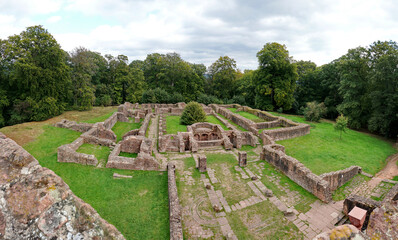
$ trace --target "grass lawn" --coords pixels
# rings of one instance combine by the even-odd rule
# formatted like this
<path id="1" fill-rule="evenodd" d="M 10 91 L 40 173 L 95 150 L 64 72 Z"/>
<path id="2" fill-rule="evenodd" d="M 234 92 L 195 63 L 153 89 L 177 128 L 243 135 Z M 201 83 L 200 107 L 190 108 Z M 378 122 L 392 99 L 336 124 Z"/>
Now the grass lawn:
<path id="1" fill-rule="evenodd" d="M 316 174 L 320 174 L 332 171 L 337 171 L 355 165 L 361 166 L 364 171 L 373 175 L 379 171 L 384 167 L 386 158 L 396 152 L 391 143 L 381 139 L 356 131 L 348 129 L 347 132 L 342 134 L 342 139 L 339 138 L 339 133 L 334 130 L 332 123 L 324 121 L 318 123 L 306 122 L 303 117 L 272 113 L 272 114 L 285 117 L 294 121 L 299 122 L 307 123 L 311 125 L 311 133 L 301 137 L 280 141 L 278 143 L 285 146 L 286 154 L 296 158 Z"/>
<path id="2" fill-rule="evenodd" d="M 116 108 L 115 110 L 110 112 L 106 114 L 95 117 L 82 121 L 83 122 L 89 123 L 93 123 L 102 122 L 109 118 L 115 111 L 116 113 Z"/>
<path id="3" fill-rule="evenodd" d="M 57 122 L 58 120 L 50 119 L 42 124 L 34 123 L 26 123 L 23 127 L 29 127 L 36 131 L 39 125 L 41 129 L 41 133 L 32 140 L 22 146 L 35 157 L 43 167 L 46 167 L 52 170 L 64 180 L 75 194 L 93 207 L 106 220 L 117 227 L 120 232 L 128 239 L 169 239 L 169 233 L 168 194 L 167 185 L 167 173 L 155 171 L 134 171 L 99 168 L 71 163 L 61 163 L 57 162 L 57 147 L 64 144 L 70 143 L 80 136 L 81 133 L 66 129 L 52 127 L 47 123 L 52 122 Z M 133 179 L 112 179 L 113 172 L 133 176 Z M 12 132 L 12 128 L 19 129 L 20 125 L 8 127 Z M 90 111 L 82 113 L 90 116 Z M 78 117 L 76 121 L 82 121 Z M 113 109 L 109 107 L 108 112 Z M 81 113 L 72 111 L 77 114 Z"/>
<path id="4" fill-rule="evenodd" d="M 84 143 L 77 150 L 77 152 L 93 155 L 97 158 L 99 164 L 103 167 L 105 167 L 109 155 L 111 151 L 109 147 L 105 146 L 96 145 L 92 144 Z"/>
<path id="5" fill-rule="evenodd" d="M 117 141 L 118 143 L 121 139 L 122 140 L 123 135 L 130 131 L 131 130 L 138 129 L 142 126 L 141 125 L 142 120 L 141 119 L 140 123 L 121 122 L 118 121 L 113 127 L 112 130 L 116 135 L 117 137 Z"/>
<path id="6" fill-rule="evenodd" d="M 243 111 L 237 111 L 237 109 L 235 108 L 227 108 L 232 112 L 238 114 L 246 118 L 255 122 L 266 122 L 267 120 L 261 118 L 251 113 Z"/>
<path id="7" fill-rule="evenodd" d="M 166 116 L 166 130 L 167 134 L 177 134 L 177 132 L 187 132 L 187 125 L 184 125 L 180 124 L 180 116 Z M 210 115 L 208 115 L 206 121 L 207 122 L 215 124 L 219 124 L 224 130 L 228 130 L 228 128 L 220 121 L 214 116 Z"/>
<path id="8" fill-rule="evenodd" d="M 247 130 L 246 129 L 242 127 L 230 120 L 224 117 L 223 115 L 219 114 L 217 115 L 226 120 L 231 124 L 235 126 L 238 130 L 243 131 L 249 131 Z"/>
<path id="9" fill-rule="evenodd" d="M 138 153 L 133 153 L 121 152 L 120 151 L 119 156 L 132 158 L 136 158 L 138 155 Z"/>

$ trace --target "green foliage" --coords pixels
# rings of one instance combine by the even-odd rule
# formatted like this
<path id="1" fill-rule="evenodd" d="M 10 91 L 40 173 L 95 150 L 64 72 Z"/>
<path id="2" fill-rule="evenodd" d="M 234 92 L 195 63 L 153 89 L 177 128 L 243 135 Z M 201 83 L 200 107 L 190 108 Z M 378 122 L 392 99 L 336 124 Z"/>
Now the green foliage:
<path id="1" fill-rule="evenodd" d="M 345 118 L 343 114 L 342 114 L 336 119 L 336 123 L 334 124 L 334 128 L 337 132 L 338 130 L 340 134 L 340 140 L 342 136 L 342 133 L 347 131 L 348 122 L 348 118 L 346 116 Z"/>
<path id="2" fill-rule="evenodd" d="M 197 122 L 205 122 L 206 120 L 206 114 L 200 104 L 196 102 L 191 102 L 187 104 L 181 116 L 180 123 L 186 125 L 191 125 Z"/>
<path id="3" fill-rule="evenodd" d="M 208 95 L 203 93 L 201 94 L 200 94 L 197 100 L 197 102 L 202 103 L 206 105 L 211 104 L 222 104 L 223 102 L 223 101 L 219 99 L 215 96 L 211 95 Z"/>
<path id="4" fill-rule="evenodd" d="M 96 105 L 103 106 L 111 106 L 112 104 L 112 100 L 110 96 L 110 95 L 105 94 L 100 97 L 96 99 Z"/>
<path id="5" fill-rule="evenodd" d="M 287 110 L 291 109 L 294 101 L 293 95 L 296 85 L 296 81 L 298 77 L 296 64 L 293 64 L 292 58 L 290 57 L 285 45 L 283 45 L 273 42 L 275 43 L 267 43 L 262 50 L 257 53 L 257 57 L 259 62 L 259 68 L 255 74 L 254 81 L 256 88 L 255 104 L 257 108 L 271 110 L 275 107 L 283 107 L 283 109 Z"/>
<path id="6" fill-rule="evenodd" d="M 209 67 L 210 83 L 207 90 L 211 93 L 217 97 L 221 99 L 229 99 L 233 97 L 235 89 L 235 85 L 237 77 L 237 69 L 235 60 L 226 56 L 222 56 Z"/>
<path id="7" fill-rule="evenodd" d="M 315 102 L 308 102 L 306 107 L 304 110 L 304 115 L 306 120 L 308 121 L 315 122 L 319 122 L 320 119 L 326 114 L 327 110 L 327 109 L 324 104 L 325 103 L 318 103 L 314 101 Z"/>

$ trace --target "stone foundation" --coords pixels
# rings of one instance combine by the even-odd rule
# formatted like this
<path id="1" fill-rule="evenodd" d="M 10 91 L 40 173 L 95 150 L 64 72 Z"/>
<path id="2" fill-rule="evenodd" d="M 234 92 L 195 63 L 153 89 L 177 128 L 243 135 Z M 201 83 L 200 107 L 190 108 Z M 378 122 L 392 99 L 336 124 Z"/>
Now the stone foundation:
<path id="1" fill-rule="evenodd" d="M 81 153 L 76 152 L 76 150 L 86 141 L 82 138 L 79 138 L 70 144 L 63 145 L 59 147 L 58 148 L 57 153 L 58 151 L 58 162 L 79 163 L 77 164 L 87 165 L 91 165 L 95 166 L 98 165 L 98 161 L 94 155 L 92 155 Z"/>
<path id="2" fill-rule="evenodd" d="M 321 178 L 329 183 L 330 189 L 332 191 L 336 190 L 338 188 L 343 185 L 350 180 L 355 176 L 361 172 L 361 167 L 357 166 L 351 166 L 351 167 L 341 170 L 320 175 Z"/>
<path id="3" fill-rule="evenodd" d="M 63 120 L 55 124 L 55 127 L 70 129 L 76 131 L 82 132 L 83 133 L 88 131 L 92 128 L 94 124 L 86 123 L 78 123 L 74 121 L 71 121 L 64 119 Z"/>
<path id="4" fill-rule="evenodd" d="M 169 205 L 169 211 L 170 233 L 170 239 L 173 240 L 182 240 L 183 238 L 182 223 L 182 210 L 181 206 L 179 202 L 178 193 L 176 184 L 175 169 L 175 165 L 172 163 L 168 163 L 167 167 L 168 171 L 168 183 Z"/>

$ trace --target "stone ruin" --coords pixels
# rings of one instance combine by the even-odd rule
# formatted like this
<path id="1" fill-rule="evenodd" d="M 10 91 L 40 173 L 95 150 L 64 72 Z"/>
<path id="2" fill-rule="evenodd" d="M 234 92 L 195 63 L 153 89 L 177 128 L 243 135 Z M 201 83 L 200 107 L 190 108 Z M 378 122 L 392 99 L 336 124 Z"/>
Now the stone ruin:
<path id="1" fill-rule="evenodd" d="M 103 122 L 94 123 L 89 129 L 87 124 L 78 124 L 74 122 L 63 120 L 54 126 L 80 131 L 87 130 L 80 137 L 70 144 L 63 145 L 58 148 L 58 162 L 71 162 L 80 164 L 98 166 L 98 161 L 94 155 L 76 152 L 79 147 L 84 143 L 106 146 L 113 148 L 108 158 L 106 168 L 114 168 L 136 170 L 159 170 L 160 165 L 152 155 L 152 140 L 145 137 L 146 132 L 152 115 L 152 110 L 148 108 L 140 109 L 134 109 L 138 104 L 126 103 L 118 107 L 118 111 L 113 114 Z M 123 136 L 123 140 L 117 144 L 116 141 L 117 137 L 111 129 L 115 125 L 117 121 L 124 122 L 129 122 L 129 117 L 140 120 L 138 122 L 143 119 L 140 129 L 136 129 L 128 132 Z M 119 156 L 120 152 L 135 153 L 139 155 L 135 158 L 125 157 Z"/>
<path id="2" fill-rule="evenodd" d="M 0 239 L 115 239 L 120 240 L 125 239 L 121 233 L 112 225 L 100 217 L 100 215 L 89 205 L 73 194 L 66 183 L 52 171 L 46 168 L 41 167 L 36 159 L 12 140 L 0 133 Z"/>
<path id="3" fill-rule="evenodd" d="M 240 167 L 244 167 L 247 166 L 247 152 L 239 151 L 238 154 L 239 165 Z"/>

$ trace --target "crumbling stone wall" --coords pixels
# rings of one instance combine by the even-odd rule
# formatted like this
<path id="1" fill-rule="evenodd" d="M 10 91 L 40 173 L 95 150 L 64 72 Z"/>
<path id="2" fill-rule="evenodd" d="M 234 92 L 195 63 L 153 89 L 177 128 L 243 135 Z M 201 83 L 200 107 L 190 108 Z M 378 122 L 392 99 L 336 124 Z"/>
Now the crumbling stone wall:
<path id="1" fill-rule="evenodd" d="M 329 183 L 330 189 L 332 191 L 336 190 L 338 188 L 343 185 L 350 180 L 356 175 L 361 172 L 361 167 L 357 166 L 351 166 L 351 167 L 341 170 L 320 175 L 320 177 Z"/>
<path id="2" fill-rule="evenodd" d="M 105 146 L 111 147 L 109 146 L 114 146 L 117 138 L 113 131 L 104 127 L 103 123 L 96 123 L 90 130 L 82 134 L 81 136 L 85 141 L 87 143 Z"/>
<path id="3" fill-rule="evenodd" d="M 83 133 L 88 131 L 92 128 L 94 124 L 86 123 L 78 123 L 74 121 L 71 121 L 64 119 L 63 120 L 55 124 L 55 127 L 70 129 L 76 131 L 82 132 Z"/>
<path id="4" fill-rule="evenodd" d="M 266 160 L 280 170 L 287 176 L 305 189 L 313 194 L 321 200 L 325 202 L 330 202 L 332 198 L 329 183 L 317 175 L 313 173 L 300 162 L 296 159 L 292 157 L 288 156 L 282 151 L 274 148 L 270 145 L 263 145 L 263 151 L 261 155 L 262 160 Z"/>
<path id="5" fill-rule="evenodd" d="M 182 240 L 183 238 L 182 223 L 182 210 L 181 206 L 179 202 L 177 187 L 176 182 L 175 171 L 175 167 L 174 163 L 168 163 L 167 167 L 168 171 L 168 183 L 169 205 L 169 211 L 170 233 L 170 239 L 173 240 Z"/>
<path id="6" fill-rule="evenodd" d="M 106 165 L 107 168 L 112 168 L 132 170 L 159 170 L 160 164 L 149 154 L 143 151 L 144 152 L 139 152 L 137 158 L 132 158 L 119 156 L 121 149 L 121 144 L 117 144 L 110 154 L 108 158 L 108 161 Z"/>
<path id="7" fill-rule="evenodd" d="M 351 195 L 345 199 L 343 205 L 343 213 L 347 216 L 349 215 L 348 214 L 355 206 L 366 210 L 367 211 L 366 218 L 363 225 L 363 229 L 366 229 L 367 226 L 369 221 L 369 218 L 374 209 L 375 209 L 382 206 L 381 202 L 376 201 L 372 199 L 356 195 Z"/>
<path id="8" fill-rule="evenodd" d="M 112 128 L 116 123 L 117 121 L 122 122 L 129 122 L 129 120 L 127 116 L 121 112 L 115 112 L 107 119 L 103 122 L 103 126 L 107 129 L 112 129 Z"/>
<path id="9" fill-rule="evenodd" d="M 112 225 L 100 217 L 98 213 L 89 205 L 73 194 L 66 183 L 52 171 L 39 165 L 38 161 L 26 151 L 12 140 L 0 133 L 0 239 L 7 239 L 115 239 L 120 240 L 124 239 L 121 233 Z"/>
<path id="10" fill-rule="evenodd" d="M 265 130 L 259 136 L 263 139 L 266 137 L 263 135 L 267 135 L 271 137 L 274 141 L 278 141 L 282 140 L 289 139 L 306 135 L 310 133 L 310 126 L 307 124 L 298 124 L 297 126 L 291 127 L 281 128 L 277 129 Z"/>
<path id="11" fill-rule="evenodd" d="M 72 143 L 60 146 L 57 150 L 58 156 L 58 162 L 79 163 L 77 164 L 87 165 L 91 165 L 96 166 L 98 163 L 98 161 L 94 155 L 91 155 L 83 153 L 76 152 L 76 150 L 86 141 L 82 138 L 78 138 L 73 142 Z"/>
<path id="12" fill-rule="evenodd" d="M 147 130 L 151 119 L 153 117 L 152 113 L 150 113 L 146 115 L 144 121 L 142 123 L 140 128 L 139 129 L 139 135 L 141 136 L 145 136 Z"/>

